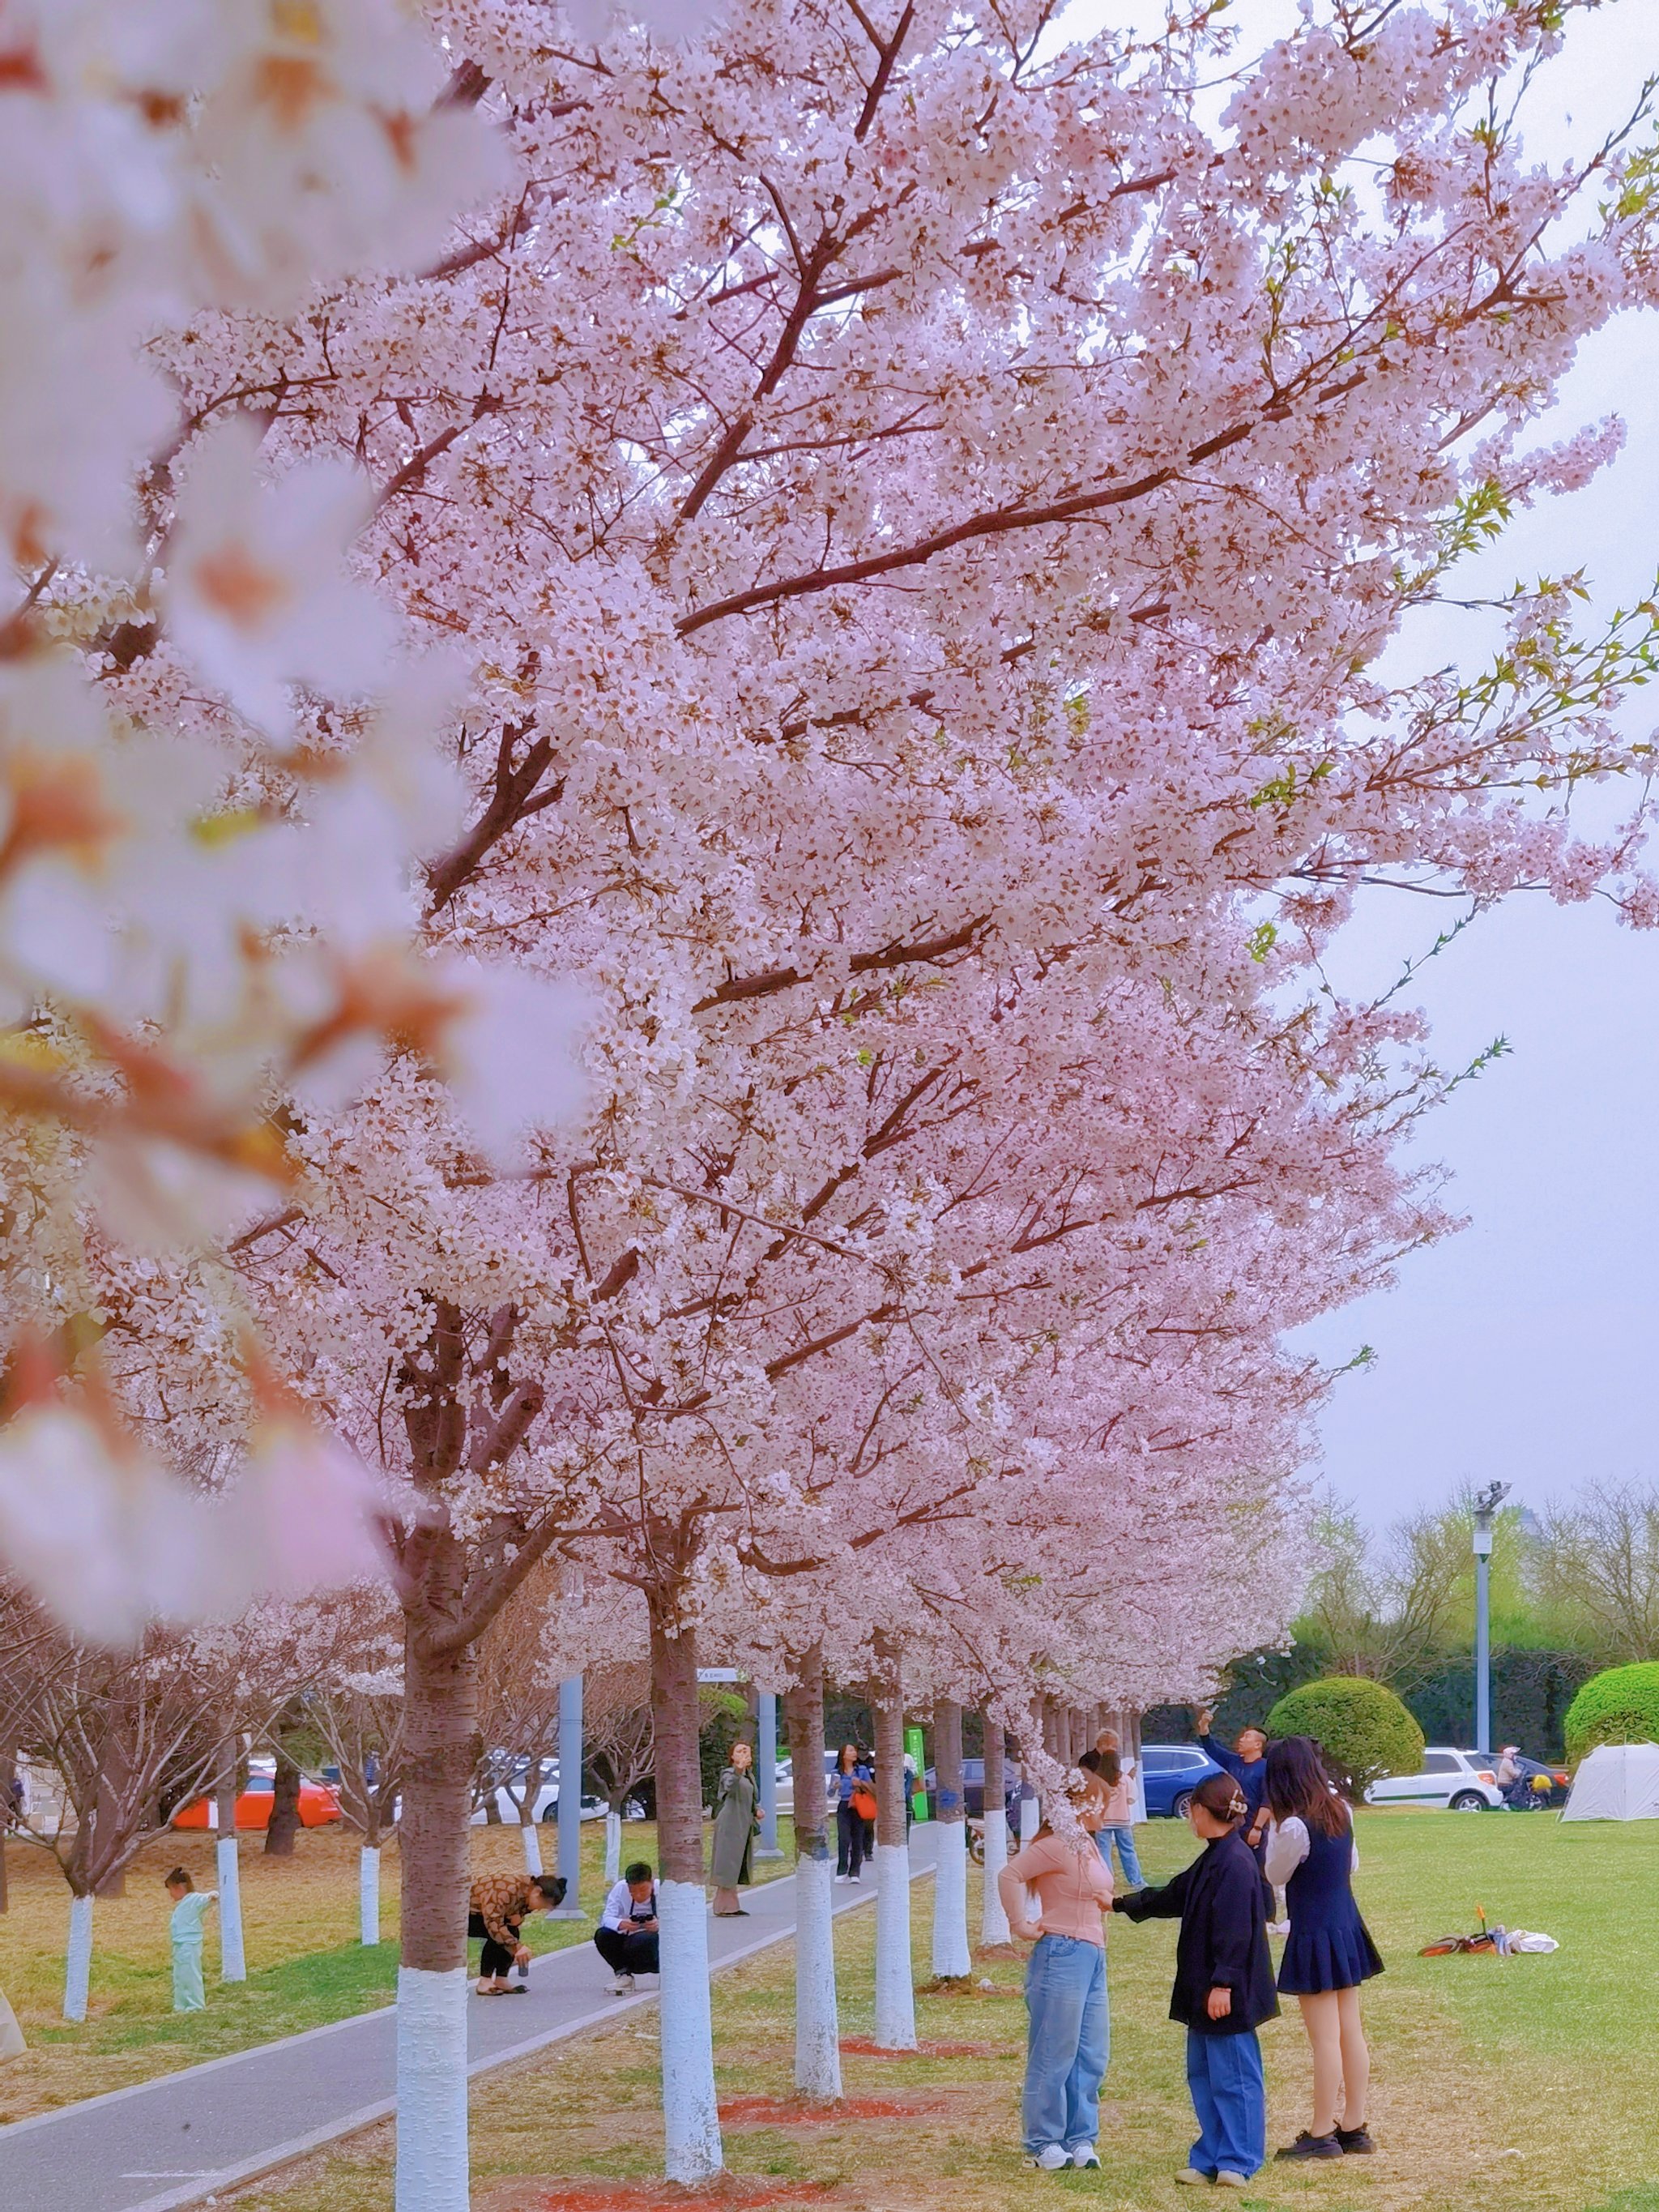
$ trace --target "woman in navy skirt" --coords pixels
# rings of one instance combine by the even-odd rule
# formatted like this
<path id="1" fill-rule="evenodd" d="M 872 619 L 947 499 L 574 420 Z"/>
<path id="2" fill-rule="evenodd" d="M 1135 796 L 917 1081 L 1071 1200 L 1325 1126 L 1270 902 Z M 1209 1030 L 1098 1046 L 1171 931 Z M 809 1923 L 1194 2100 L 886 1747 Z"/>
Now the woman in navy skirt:
<path id="1" fill-rule="evenodd" d="M 1365 2126 L 1370 2058 L 1360 2018 L 1358 1985 L 1382 1970 L 1382 1963 L 1352 1895 L 1352 1875 L 1358 1864 L 1349 1808 L 1331 1783 L 1313 1739 L 1289 1736 L 1268 1746 L 1264 1797 L 1271 1818 L 1265 1856 L 1267 1879 L 1286 1887 L 1290 1926 L 1278 1978 L 1279 1991 L 1297 1997 L 1313 2054 L 1314 2124 L 1277 2156 L 1300 2160 L 1370 2153 L 1375 2148 Z"/>

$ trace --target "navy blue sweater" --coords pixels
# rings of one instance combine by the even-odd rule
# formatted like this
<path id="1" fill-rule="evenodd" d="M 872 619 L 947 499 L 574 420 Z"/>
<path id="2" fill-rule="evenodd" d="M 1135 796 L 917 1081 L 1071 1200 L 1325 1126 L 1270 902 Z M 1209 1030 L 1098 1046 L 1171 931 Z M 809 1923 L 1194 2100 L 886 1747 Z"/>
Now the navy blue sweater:
<path id="1" fill-rule="evenodd" d="M 1242 2033 L 1277 2014 L 1279 2008 L 1266 1933 L 1261 1875 L 1254 1856 L 1237 1830 L 1208 1843 L 1200 1856 L 1168 1884 L 1115 1898 L 1112 1909 L 1137 1922 L 1153 1917 L 1178 1917 L 1181 1923 L 1170 2017 L 1198 2033 L 1220 2035 Z M 1215 1987 L 1230 1990 L 1233 2002 L 1228 2014 L 1218 2021 L 1209 2018 L 1206 1999 Z"/>

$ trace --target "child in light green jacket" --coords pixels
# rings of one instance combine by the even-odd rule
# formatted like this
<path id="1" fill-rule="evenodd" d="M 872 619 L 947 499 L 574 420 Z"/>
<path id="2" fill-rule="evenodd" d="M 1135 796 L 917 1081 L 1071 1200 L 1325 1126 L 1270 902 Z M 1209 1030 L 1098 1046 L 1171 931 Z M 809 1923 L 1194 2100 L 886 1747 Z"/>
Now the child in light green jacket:
<path id="1" fill-rule="evenodd" d="M 188 1870 L 176 1866 L 165 1879 L 164 1887 L 174 1904 L 170 1922 L 174 2012 L 190 2012 L 205 2008 L 205 1997 L 203 1968 L 204 1923 L 207 1911 L 216 1900 L 216 1892 L 196 1893 Z"/>

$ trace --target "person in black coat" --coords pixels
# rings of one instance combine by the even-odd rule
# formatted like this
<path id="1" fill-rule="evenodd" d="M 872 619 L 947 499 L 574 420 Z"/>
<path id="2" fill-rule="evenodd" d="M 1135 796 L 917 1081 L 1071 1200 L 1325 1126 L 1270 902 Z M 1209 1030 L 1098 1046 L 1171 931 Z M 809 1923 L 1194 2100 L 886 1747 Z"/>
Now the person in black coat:
<path id="1" fill-rule="evenodd" d="M 1181 2181 L 1243 2189 L 1266 2160 L 1266 2095 L 1257 2027 L 1279 2010 L 1267 1947 L 1261 1869 L 1240 1831 L 1248 1809 L 1244 1792 L 1231 1775 L 1208 1776 L 1194 1791 L 1186 1817 L 1206 1850 L 1170 1883 L 1114 1899 L 1114 1910 L 1137 1922 L 1155 1917 L 1180 1918 L 1170 2017 L 1187 2027 L 1187 2074 L 1200 2131 Z"/>

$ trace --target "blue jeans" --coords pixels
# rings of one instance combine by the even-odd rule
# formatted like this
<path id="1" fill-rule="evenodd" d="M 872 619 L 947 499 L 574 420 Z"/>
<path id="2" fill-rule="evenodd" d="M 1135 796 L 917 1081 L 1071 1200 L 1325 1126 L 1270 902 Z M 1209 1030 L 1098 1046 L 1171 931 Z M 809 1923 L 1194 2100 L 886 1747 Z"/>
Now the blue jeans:
<path id="1" fill-rule="evenodd" d="M 1097 1846 L 1109 1873 L 1112 1842 L 1115 1841 L 1124 1884 L 1136 1888 L 1143 1885 L 1144 1878 L 1136 1851 L 1132 1825 L 1124 1824 L 1113 1826 L 1104 1826 L 1097 1832 Z"/>
<path id="2" fill-rule="evenodd" d="M 1254 2030 L 1224 2034 L 1203 2034 L 1189 2030 L 1187 2045 L 1187 2076 L 1200 2131 L 1188 2159 L 1191 2167 L 1212 2176 L 1223 2170 L 1250 2177 L 1264 2165 L 1266 2155 L 1265 2083 L 1258 2037 Z"/>
<path id="3" fill-rule="evenodd" d="M 1034 2154 L 1053 2143 L 1071 2150 L 1095 2141 L 1098 2131 L 1098 2095 L 1109 2057 L 1109 2032 L 1104 1953 L 1100 1944 L 1049 1934 L 1037 1940 L 1024 1978 L 1028 2016 L 1028 2051 L 1023 2102 L 1023 2127 L 1025 2148 Z"/>

